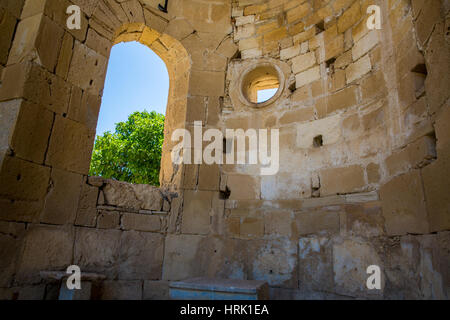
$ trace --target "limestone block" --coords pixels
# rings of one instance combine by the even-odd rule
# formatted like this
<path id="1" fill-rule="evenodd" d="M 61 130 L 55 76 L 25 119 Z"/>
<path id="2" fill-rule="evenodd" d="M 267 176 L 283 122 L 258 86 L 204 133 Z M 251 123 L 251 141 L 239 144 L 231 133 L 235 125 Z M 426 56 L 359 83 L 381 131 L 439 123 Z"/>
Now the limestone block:
<path id="1" fill-rule="evenodd" d="M 267 235 L 285 236 L 290 237 L 292 233 L 292 216 L 290 211 L 275 210 L 271 210 L 265 214 L 264 219 L 264 233 Z"/>
<path id="2" fill-rule="evenodd" d="M 129 21 L 132 23 L 141 22 L 145 22 L 144 14 L 143 12 L 143 8 L 141 4 L 138 0 L 129 0 L 131 1 L 121 2 L 121 5 L 123 9 L 123 10 L 127 16 Z"/>
<path id="3" fill-rule="evenodd" d="M 320 177 L 321 185 L 320 192 L 321 196 L 350 193 L 357 191 L 361 189 L 365 186 L 364 170 L 361 166 L 357 165 L 353 165 L 348 167 L 342 168 L 335 168 L 325 169 L 320 171 Z"/>
<path id="4" fill-rule="evenodd" d="M 267 281 L 269 285 L 273 286 L 289 288 L 297 287 L 298 283 L 297 284 L 298 274 L 297 276 L 298 264 L 297 245 L 295 242 L 288 239 L 282 239 L 270 241 L 263 241 L 259 240 L 250 242 L 248 250 L 250 274 L 251 278 L 255 280 L 260 280 Z"/>
<path id="5" fill-rule="evenodd" d="M 155 14 L 151 11 L 147 9 L 144 8 L 144 13 L 146 24 L 148 27 L 160 33 L 164 32 L 168 24 L 168 20 Z"/>
<path id="6" fill-rule="evenodd" d="M 371 71 L 372 67 L 369 55 L 367 55 L 362 58 L 354 63 L 349 65 L 346 69 L 346 74 L 347 84 L 349 84 L 365 75 L 366 74 Z"/>
<path id="7" fill-rule="evenodd" d="M 322 237 L 305 237 L 299 239 L 299 286 L 301 290 L 320 290 L 318 291 L 327 290 L 332 290 L 333 286 L 333 269 L 332 258 L 333 260 L 332 251 L 332 244 L 329 239 Z"/>
<path id="8" fill-rule="evenodd" d="M 360 3 L 359 1 L 355 1 L 353 5 L 346 10 L 344 12 L 340 18 L 338 20 L 338 31 L 341 33 L 345 32 L 345 31 L 358 22 L 361 17 L 361 10 Z"/>
<path id="9" fill-rule="evenodd" d="M 207 165 L 209 164 L 203 164 L 199 166 L 199 170 L 198 189 L 201 190 L 205 190 L 218 191 L 219 187 L 220 179 L 220 175 L 219 166 L 215 164 Z"/>
<path id="10" fill-rule="evenodd" d="M 357 104 L 358 100 L 357 95 L 357 87 L 353 86 L 349 86 L 341 90 L 332 94 L 328 97 L 327 106 L 327 114 L 331 113 L 338 110 L 349 108 Z M 347 80 L 348 82 L 348 77 Z"/>
<path id="11" fill-rule="evenodd" d="M 143 300 L 168 300 L 169 298 L 169 282 L 167 281 L 155 281 L 146 280 L 144 283 L 143 296 Z"/>
<path id="12" fill-rule="evenodd" d="M 153 232 L 160 231 L 161 227 L 161 221 L 159 216 L 156 216 L 145 214 L 124 213 L 122 217 L 122 228 L 125 230 L 149 231 Z"/>
<path id="13" fill-rule="evenodd" d="M 320 79 L 320 68 L 321 67 L 317 66 L 297 74 L 295 78 L 296 80 L 296 88 L 299 88 L 304 86 L 305 85 Z"/>
<path id="14" fill-rule="evenodd" d="M 444 33 L 445 27 L 441 23 L 436 25 L 435 31 L 432 35 L 428 46 L 425 52 L 427 62 L 427 66 L 431 66 L 427 70 L 428 74 L 425 81 L 425 87 L 427 94 L 429 108 L 431 113 L 436 113 L 443 104 L 448 100 L 450 92 L 448 89 L 448 83 L 450 83 L 450 62 L 448 58 L 447 50 L 441 50 L 449 45 L 445 41 Z"/>
<path id="15" fill-rule="evenodd" d="M 18 255 L 21 251 L 20 250 L 23 238 L 25 231 L 25 224 L 21 224 L 9 222 L 5 222 L 1 221 L 0 224 L 0 253 L 2 257 L 0 261 L 0 287 L 8 287 L 11 285 L 17 266 Z"/>
<path id="16" fill-rule="evenodd" d="M 340 34 L 332 39 L 329 40 L 324 43 L 325 47 L 325 55 L 319 54 L 319 63 L 321 63 L 330 59 L 338 56 L 344 52 L 344 36 Z"/>
<path id="17" fill-rule="evenodd" d="M 300 148 L 313 148 L 313 141 L 316 136 L 322 135 L 322 140 L 324 146 L 333 144 L 339 141 L 342 135 L 341 124 L 341 116 L 339 115 L 329 117 L 297 125 L 297 133 L 296 146 Z"/>
<path id="18" fill-rule="evenodd" d="M 249 217 L 245 217 L 240 224 L 239 229 L 239 233 L 241 237 L 251 239 L 258 238 L 262 238 L 264 235 L 264 222 L 262 218 Z"/>
<path id="19" fill-rule="evenodd" d="M 381 259 L 374 248 L 368 243 L 355 240 L 345 240 L 341 243 L 337 243 L 333 245 L 333 265 L 335 289 L 338 293 L 352 296 L 367 297 L 382 296 L 385 285 L 385 276 L 383 272 L 383 263 Z M 367 290 L 366 283 L 368 276 L 366 272 L 368 266 L 375 265 L 380 266 L 381 272 L 381 290 Z"/>
<path id="20" fill-rule="evenodd" d="M 225 77 L 223 72 L 199 71 L 194 70 L 191 74 L 191 77 L 189 83 L 189 91 L 191 95 L 206 96 L 224 96 Z"/>
<path id="21" fill-rule="evenodd" d="M 50 168 L 42 166 L 14 157 L 6 156 L 3 161 L 0 177 L 2 183 L 0 186 L 0 194 L 3 197 L 13 200 L 13 199 L 27 201 L 37 201 L 42 200 L 46 193 L 49 184 L 50 172 Z M 7 212 L 1 212 L 3 213 L 7 215 Z"/>
<path id="22" fill-rule="evenodd" d="M 97 294 L 96 298 L 102 300 L 142 300 L 142 281 L 134 280 L 136 281 L 112 280 L 107 281 L 103 281 L 100 289 Z"/>
<path id="23" fill-rule="evenodd" d="M 448 230 L 450 225 L 450 197 L 448 192 L 450 183 L 448 177 L 450 169 L 450 160 L 443 158 L 437 158 L 439 160 L 422 169 L 422 174 L 425 192 L 427 210 L 430 227 L 430 232 L 442 231 L 443 230 Z"/>
<path id="24" fill-rule="evenodd" d="M 238 49 L 238 46 L 236 45 L 231 37 L 228 37 L 223 40 L 219 46 L 216 51 L 218 54 L 231 59 L 236 53 Z"/>
<path id="25" fill-rule="evenodd" d="M 386 84 L 383 72 L 377 71 L 362 80 L 361 85 L 361 92 L 363 100 L 373 98 L 382 95 L 386 95 L 387 91 Z"/>
<path id="26" fill-rule="evenodd" d="M 314 27 L 305 31 L 293 36 L 293 40 L 294 44 L 302 43 L 313 38 L 316 34 L 316 28 Z"/>
<path id="27" fill-rule="evenodd" d="M 309 173 L 278 173 L 277 175 L 265 176 L 261 177 L 261 198 L 264 200 L 277 200 L 305 198 L 309 198 L 311 195 L 311 179 Z"/>
<path id="28" fill-rule="evenodd" d="M 352 55 L 353 61 L 357 61 L 357 60 L 368 52 L 375 46 L 378 44 L 379 40 L 379 34 L 377 30 L 373 30 L 363 37 L 358 41 L 357 41 L 352 49 Z"/>
<path id="29" fill-rule="evenodd" d="M 8 11 L 4 9 L 0 9 L 0 64 L 5 65 L 8 58 L 9 50 L 11 47 L 14 33 L 17 22 L 13 15 L 11 15 Z"/>
<path id="30" fill-rule="evenodd" d="M 292 60 L 292 69 L 293 73 L 297 74 L 297 73 L 301 72 L 310 68 L 316 64 L 316 60 L 315 53 L 313 52 L 308 52 L 310 53 L 303 54 L 298 56 L 293 59 Z"/>
<path id="31" fill-rule="evenodd" d="M 77 228 L 76 232 L 74 252 L 74 263 L 80 267 L 82 271 L 99 273 L 105 275 L 109 278 L 115 278 L 118 273 L 119 256 L 121 245 L 120 243 L 121 231 L 117 230 L 103 230 L 87 228 Z"/>
<path id="32" fill-rule="evenodd" d="M 386 285 L 384 294 L 386 298 L 393 299 L 419 299 L 420 295 L 420 277 L 418 274 L 418 267 L 420 264 L 420 244 L 416 236 L 407 235 L 400 237 L 399 241 L 389 243 L 390 245 L 386 247 L 386 251 L 384 256 L 385 272 L 386 279 L 385 281 Z"/>
<path id="33" fill-rule="evenodd" d="M 201 234 L 208 234 L 210 229 L 210 217 L 212 209 L 212 200 L 215 192 L 207 191 L 196 191 L 186 190 L 184 196 L 184 208 L 182 224 L 182 233 Z"/>
<path id="34" fill-rule="evenodd" d="M 380 198 L 382 202 L 383 214 L 385 221 L 386 231 L 388 235 L 400 235 L 410 233 L 420 234 L 429 232 L 429 225 L 427 217 L 426 205 L 419 170 L 414 170 L 406 174 L 396 177 L 380 188 Z"/>
<path id="35" fill-rule="evenodd" d="M 306 16 L 310 13 L 312 8 L 310 4 L 306 2 L 292 9 L 287 12 L 287 20 L 288 24 L 289 24 L 296 21 L 301 19 Z"/>
<path id="36" fill-rule="evenodd" d="M 120 264 L 118 266 L 118 279 L 138 279 L 157 280 L 161 279 L 162 274 L 162 270 L 164 250 L 164 238 L 162 234 L 143 232 L 130 231 L 126 232 L 123 232 L 120 240 L 119 257 Z"/>
<path id="37" fill-rule="evenodd" d="M 173 281 L 185 279 L 189 277 L 193 277 L 197 275 L 200 275 L 198 266 L 199 265 L 196 259 L 198 250 L 200 249 L 199 245 L 203 238 L 202 236 L 196 235 L 167 235 L 165 241 L 163 275 L 163 279 L 166 280 Z"/>
<path id="38" fill-rule="evenodd" d="M 46 160 L 46 163 L 58 168 L 67 170 L 83 174 L 87 174 L 89 170 L 92 148 L 95 136 L 95 131 L 92 131 L 83 125 L 74 121 L 58 116 L 56 116 L 53 129 Z"/>
<path id="39" fill-rule="evenodd" d="M 113 180 L 107 180 L 106 185 L 103 190 L 104 192 L 106 204 L 118 207 L 139 210 L 141 209 L 146 210 L 160 211 L 163 204 L 163 198 L 158 188 L 147 185 L 130 184 Z"/>
<path id="40" fill-rule="evenodd" d="M 27 101 L 21 100 L 13 100 L 6 102 L 0 103 L 0 111 L 2 115 L 0 119 L 2 123 L 2 137 L 1 148 L 5 150 L 10 148 L 21 158 L 33 161 L 37 163 L 42 163 L 47 146 L 48 139 L 51 129 L 53 120 L 53 116 L 51 112 L 33 103 Z"/>
<path id="41" fill-rule="evenodd" d="M 300 54 L 300 45 L 294 45 L 296 46 L 291 46 L 280 51 L 280 59 L 285 60 L 290 59 Z"/>
<path id="42" fill-rule="evenodd" d="M 0 7 L 5 9 L 9 12 L 15 17 L 18 18 L 20 17 L 20 13 L 23 7 L 24 3 L 25 0 L 4 0 L 0 5 Z"/>
<path id="43" fill-rule="evenodd" d="M 306 108 L 300 108 L 285 112 L 281 117 L 279 120 L 279 122 L 281 125 L 295 122 L 296 123 L 314 120 L 315 118 L 314 108 L 312 107 L 308 107 Z"/>
<path id="44" fill-rule="evenodd" d="M 260 199 L 260 185 L 259 178 L 246 175 L 229 175 L 227 178 L 227 186 L 231 192 L 230 199 L 240 200 L 241 199 Z"/>
<path id="45" fill-rule="evenodd" d="M 68 75 L 68 81 L 94 95 L 100 95 L 103 89 L 106 74 L 107 60 L 103 55 L 91 49 L 86 45 L 76 41 L 74 46 L 72 59 Z"/>
<path id="46" fill-rule="evenodd" d="M 287 36 L 287 31 L 286 27 L 281 27 L 264 34 L 263 39 L 265 44 L 281 40 Z"/>
<path id="47" fill-rule="evenodd" d="M 94 29 L 90 28 L 87 35 L 86 44 L 91 49 L 109 59 L 109 55 L 112 45 L 111 41 L 103 37 L 97 33 Z"/>
<path id="48" fill-rule="evenodd" d="M 51 111 L 62 114 L 67 112 L 68 103 L 70 95 L 70 86 L 60 78 L 46 71 L 36 64 L 24 63 L 15 65 L 5 68 L 3 75 L 3 85 L 0 90 L 0 100 L 8 100 L 14 98 L 21 98 L 23 97 L 48 109 Z"/>
<path id="49" fill-rule="evenodd" d="M 321 209 L 313 209 L 303 212 L 299 212 L 295 214 L 295 220 L 297 231 L 299 235 L 306 235 L 320 233 L 331 234 L 335 234 L 339 233 L 340 224 L 339 221 L 339 207 L 325 207 Z"/>
<path id="50" fill-rule="evenodd" d="M 51 187 L 46 197 L 43 211 L 41 215 L 40 221 L 45 223 L 56 224 L 60 224 L 73 223 L 75 219 L 78 207 L 78 204 L 83 177 L 79 174 L 53 168 L 51 174 Z"/>
<path id="51" fill-rule="evenodd" d="M 425 136 L 410 144 L 405 148 L 394 154 L 390 156 L 386 159 L 386 164 L 389 174 L 392 175 L 405 172 L 412 168 L 418 168 L 422 167 L 428 164 L 436 158 L 436 149 L 435 140 L 429 136 Z"/>
<path id="52" fill-rule="evenodd" d="M 367 204 L 353 204 L 345 206 L 345 219 L 346 233 L 352 236 L 369 237 L 373 237 L 380 236 L 384 234 L 384 222 L 380 205 L 377 203 L 369 203 Z"/>
<path id="53" fill-rule="evenodd" d="M 55 72 L 56 74 L 64 79 L 66 79 L 69 69 L 72 56 L 72 52 L 74 40 L 73 36 L 69 34 L 71 33 L 66 32 L 63 37 L 61 48 L 58 59 Z"/>
<path id="54" fill-rule="evenodd" d="M 116 229 L 119 227 L 120 221 L 120 216 L 119 212 L 115 211 L 109 211 L 103 210 L 99 212 L 97 219 L 97 228 L 102 229 Z"/>
<path id="55" fill-rule="evenodd" d="M 71 264 L 72 260 L 74 236 L 73 228 L 69 227 L 32 226 L 27 233 L 16 279 L 20 283 L 36 283 L 41 281 L 40 272 L 48 270 L 64 270 Z"/>
<path id="56" fill-rule="evenodd" d="M 96 225 L 97 211 L 96 209 L 99 192 L 98 188 L 85 184 L 84 183 L 81 187 L 80 195 L 78 203 L 77 216 L 75 221 L 75 225 L 85 226 L 92 227 Z"/>
<path id="57" fill-rule="evenodd" d="M 136 199 L 141 203 L 140 208 L 144 210 L 148 210 L 161 211 L 163 204 L 163 198 L 160 189 L 156 187 L 147 185 L 137 184 L 133 184 L 132 187 L 133 187 Z"/>
<path id="58" fill-rule="evenodd" d="M 255 48 L 253 49 L 249 49 L 241 51 L 241 55 L 242 59 L 246 59 L 257 58 L 262 56 L 262 50 L 260 49 Z"/>

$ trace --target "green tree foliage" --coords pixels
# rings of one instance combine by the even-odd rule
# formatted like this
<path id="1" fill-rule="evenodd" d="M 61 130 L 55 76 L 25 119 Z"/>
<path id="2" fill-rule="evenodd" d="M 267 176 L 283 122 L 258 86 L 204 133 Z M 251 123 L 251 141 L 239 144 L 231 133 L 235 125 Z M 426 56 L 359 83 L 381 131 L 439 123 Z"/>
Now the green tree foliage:
<path id="1" fill-rule="evenodd" d="M 144 110 L 143 112 L 135 112 L 131 114 L 126 122 L 121 122 L 116 124 L 115 133 L 106 132 L 101 136 L 97 136 L 92 157 L 89 174 L 92 176 L 100 176 L 137 184 L 144 184 L 159 185 L 159 177 L 162 148 L 164 136 L 164 115 L 154 112 L 148 112 Z"/>

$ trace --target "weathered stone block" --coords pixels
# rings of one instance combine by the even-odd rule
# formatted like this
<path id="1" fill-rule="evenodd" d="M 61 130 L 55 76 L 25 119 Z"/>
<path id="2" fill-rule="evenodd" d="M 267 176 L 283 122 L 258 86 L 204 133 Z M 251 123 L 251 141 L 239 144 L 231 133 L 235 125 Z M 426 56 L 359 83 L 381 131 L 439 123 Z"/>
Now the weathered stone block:
<path id="1" fill-rule="evenodd" d="M 40 274 L 41 271 L 57 270 L 64 270 L 71 264 L 72 260 L 74 236 L 74 230 L 70 227 L 65 227 L 33 226 L 27 233 L 25 240 L 24 247 L 16 279 L 20 283 L 35 283 L 41 281 Z"/>
<path id="2" fill-rule="evenodd" d="M 210 230 L 210 225 L 212 206 L 212 200 L 215 192 L 207 191 L 196 191 L 186 190 L 184 196 L 184 208 L 182 224 L 182 233 L 203 234 L 208 234 Z"/>
<path id="3" fill-rule="evenodd" d="M 296 57 L 292 59 L 292 71 L 296 74 L 303 71 L 308 69 L 316 64 L 316 60 L 315 53 L 313 52 L 308 52 L 310 53 L 303 54 Z"/>
<path id="4" fill-rule="evenodd" d="M 368 243 L 362 242 L 355 240 L 345 240 L 341 243 L 337 243 L 333 245 L 333 265 L 335 289 L 338 293 L 348 295 L 355 297 L 366 297 L 375 296 L 382 297 L 384 287 L 385 277 L 383 273 L 383 264 L 381 259 L 374 248 Z M 366 287 L 367 275 L 366 270 L 369 265 L 376 265 L 381 267 L 381 290 L 370 290 Z"/>
<path id="5" fill-rule="evenodd" d="M 160 231 L 161 225 L 160 217 L 146 214 L 125 213 L 122 217 L 122 225 L 123 229 L 128 230 L 146 231 L 150 231 L 154 232 L 156 231 Z"/>
<path id="6" fill-rule="evenodd" d="M 167 281 L 149 281 L 145 280 L 144 283 L 143 296 L 143 300 L 168 300 L 169 298 L 169 282 Z"/>
<path id="7" fill-rule="evenodd" d="M 76 232 L 74 252 L 74 263 L 80 267 L 85 272 L 93 272 L 103 274 L 110 278 L 115 278 L 118 273 L 119 258 L 121 246 L 120 241 L 121 234 L 122 232 L 118 230 L 103 230 L 87 228 L 77 228 Z"/>
<path id="8" fill-rule="evenodd" d="M 365 186 L 364 170 L 361 166 L 357 165 L 353 165 L 345 168 L 337 168 L 325 169 L 320 171 L 320 176 L 321 186 L 320 190 L 321 196 L 336 194 L 340 194 L 351 193 L 357 191 L 361 189 Z"/>
<path id="9" fill-rule="evenodd" d="M 356 80 L 360 78 L 366 74 L 371 71 L 372 67 L 369 55 L 367 55 L 362 58 L 354 63 L 349 65 L 346 69 L 346 74 L 347 84 L 351 83 Z"/>
<path id="10" fill-rule="evenodd" d="M 131 231 L 121 233 L 119 252 L 118 277 L 120 279 L 136 279 L 159 280 L 162 276 L 162 270 L 164 250 L 164 239 L 163 235 L 154 233 Z"/>
<path id="11" fill-rule="evenodd" d="M 299 88 L 304 86 L 319 79 L 320 79 L 320 68 L 321 67 L 318 66 L 311 68 L 296 75 L 296 88 Z"/>
<path id="12" fill-rule="evenodd" d="M 119 227 L 120 221 L 120 216 L 119 212 L 115 211 L 109 211 L 103 210 L 99 212 L 97 219 L 97 228 L 102 229 L 116 229 Z"/>
<path id="13" fill-rule="evenodd" d="M 332 246 L 331 242 L 329 239 L 321 237 L 308 237 L 299 239 L 299 286 L 301 290 L 312 291 L 325 291 L 332 290 L 334 285 L 333 281 Z"/>
<path id="14" fill-rule="evenodd" d="M 200 275 L 196 261 L 197 256 L 197 252 L 200 248 L 199 245 L 203 238 L 202 236 L 194 235 L 167 235 L 165 242 L 164 256 L 163 279 L 171 281 L 180 280 Z"/>
<path id="15" fill-rule="evenodd" d="M 45 223 L 60 224 L 73 223 L 76 217 L 76 216 L 83 177 L 79 174 L 53 168 L 51 174 L 51 187 L 46 197 L 44 206 L 40 221 Z"/>
<path id="16" fill-rule="evenodd" d="M 385 221 L 386 231 L 388 235 L 400 235 L 410 233 L 427 233 L 429 230 L 426 207 L 421 178 L 419 170 L 415 170 L 406 174 L 396 177 L 380 188 L 380 198 L 382 202 L 383 214 Z"/>
<path id="17" fill-rule="evenodd" d="M 230 199 L 260 199 L 260 185 L 259 178 L 254 177 L 246 175 L 229 175 L 227 178 L 227 186 L 231 192 Z"/>
<path id="18" fill-rule="evenodd" d="M 313 141 L 315 137 L 321 135 L 322 137 L 322 141 L 324 146 L 333 144 L 339 141 L 342 135 L 341 124 L 341 116 L 338 115 L 302 124 L 297 125 L 297 136 L 296 143 L 297 147 L 302 148 L 312 148 L 314 145 Z"/>
<path id="19" fill-rule="evenodd" d="M 46 163 L 54 167 L 83 174 L 87 174 L 89 170 L 90 162 L 95 135 L 95 131 L 89 129 L 85 126 L 79 123 L 63 117 L 56 116 L 47 154 Z"/>
<path id="20" fill-rule="evenodd" d="M 97 208 L 97 201 L 99 193 L 99 188 L 91 186 L 86 184 L 82 184 L 78 203 L 77 216 L 75 221 L 75 225 L 92 227 L 96 225 L 97 211 L 96 206 Z"/>
<path id="21" fill-rule="evenodd" d="M 328 210 L 326 206 L 322 209 L 313 210 L 306 212 L 300 212 L 296 213 L 295 219 L 298 235 L 307 235 L 311 234 L 322 233 L 335 234 L 339 232 L 340 225 L 339 220 L 339 207 L 330 207 Z"/>
<path id="22" fill-rule="evenodd" d="M 96 298 L 102 300 L 142 300 L 142 281 L 129 281 L 111 280 L 109 281 L 103 281 L 99 290 L 97 294 Z"/>

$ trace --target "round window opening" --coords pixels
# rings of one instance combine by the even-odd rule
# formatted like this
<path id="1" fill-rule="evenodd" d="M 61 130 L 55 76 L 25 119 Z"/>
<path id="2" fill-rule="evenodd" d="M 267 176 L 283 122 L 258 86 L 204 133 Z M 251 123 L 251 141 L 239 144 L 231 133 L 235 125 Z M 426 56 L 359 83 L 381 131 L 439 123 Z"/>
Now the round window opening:
<path id="1" fill-rule="evenodd" d="M 268 63 L 260 64 L 251 68 L 243 75 L 241 88 L 243 96 L 247 102 L 247 104 L 258 107 L 266 106 L 275 100 L 281 94 L 282 88 L 282 81 L 280 81 L 282 74 L 280 70 L 275 66 Z"/>

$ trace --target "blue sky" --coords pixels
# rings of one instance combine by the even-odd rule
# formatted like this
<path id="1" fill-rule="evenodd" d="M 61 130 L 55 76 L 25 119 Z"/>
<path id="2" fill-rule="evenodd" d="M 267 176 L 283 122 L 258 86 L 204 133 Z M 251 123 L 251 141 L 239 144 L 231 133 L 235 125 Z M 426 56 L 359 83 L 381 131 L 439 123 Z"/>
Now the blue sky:
<path id="1" fill-rule="evenodd" d="M 101 135 L 106 131 L 114 132 L 115 128 L 115 123 L 127 120 L 129 114 L 135 111 L 141 111 L 145 109 L 148 111 L 156 111 L 165 115 L 169 86 L 169 79 L 167 70 L 164 63 L 151 49 L 137 42 L 119 43 L 113 47 L 110 56 L 105 85 L 97 128 L 97 135 Z"/>

